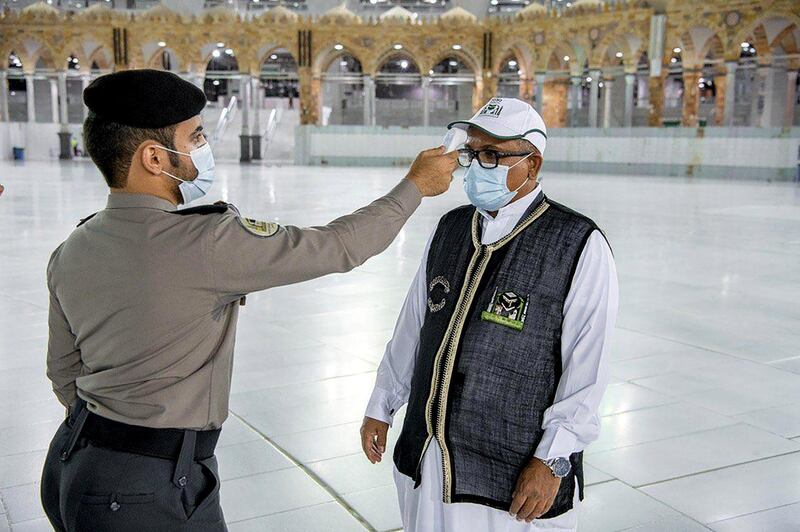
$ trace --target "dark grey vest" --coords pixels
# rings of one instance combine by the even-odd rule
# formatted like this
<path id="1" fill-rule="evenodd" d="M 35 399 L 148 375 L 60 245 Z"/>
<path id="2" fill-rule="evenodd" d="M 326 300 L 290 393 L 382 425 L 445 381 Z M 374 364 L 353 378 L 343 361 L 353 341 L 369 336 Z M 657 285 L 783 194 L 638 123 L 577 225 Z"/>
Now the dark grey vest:
<path id="1" fill-rule="evenodd" d="M 436 438 L 443 450 L 444 502 L 478 502 L 507 512 L 519 473 L 532 458 L 542 435 L 543 412 L 552 405 L 561 370 L 561 331 L 563 307 L 580 254 L 591 232 L 598 228 L 590 219 L 539 195 L 510 235 L 491 245 L 480 245 L 479 215 L 473 206 L 460 207 L 443 216 L 432 241 L 427 264 L 428 302 L 404 425 L 393 456 L 397 470 L 421 483 L 420 462 L 430 439 Z M 572 471 L 562 482 L 553 505 L 543 518 L 555 517 L 572 508 L 576 476 L 583 500 L 582 452 L 571 455 Z"/>

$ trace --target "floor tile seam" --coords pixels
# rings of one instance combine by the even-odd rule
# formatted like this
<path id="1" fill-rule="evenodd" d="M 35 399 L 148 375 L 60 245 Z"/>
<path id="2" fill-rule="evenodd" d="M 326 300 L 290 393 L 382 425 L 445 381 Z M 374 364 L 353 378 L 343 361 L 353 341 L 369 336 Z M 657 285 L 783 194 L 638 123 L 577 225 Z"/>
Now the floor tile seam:
<path id="1" fill-rule="evenodd" d="M 262 439 L 272 446 L 275 450 L 281 454 L 291 462 L 327 493 L 337 503 L 365 528 L 370 532 L 377 532 L 375 528 L 335 490 L 317 474 L 268 436 L 233 411 L 229 412 L 251 430 L 260 435 Z"/>
<path id="2" fill-rule="evenodd" d="M 732 424 L 691 431 L 686 433 L 637 443 L 625 445 L 611 449 L 595 452 L 597 453 L 586 454 L 587 459 L 601 454 L 608 453 L 652 443 L 663 442 L 669 440 L 681 438 L 719 430 L 741 425 L 756 429 L 771 435 L 775 435 L 761 428 L 752 426 L 744 421 L 736 421 Z M 789 443 L 793 439 L 781 436 L 777 436 Z M 790 454 L 793 452 L 800 452 L 800 448 L 795 450 L 780 454 Z"/>

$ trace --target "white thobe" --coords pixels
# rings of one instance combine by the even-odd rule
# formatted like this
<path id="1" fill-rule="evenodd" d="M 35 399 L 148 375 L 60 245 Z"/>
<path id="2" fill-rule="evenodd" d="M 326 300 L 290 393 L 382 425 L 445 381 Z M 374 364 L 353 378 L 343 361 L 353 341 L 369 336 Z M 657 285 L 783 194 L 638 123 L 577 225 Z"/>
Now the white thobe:
<path id="1" fill-rule="evenodd" d="M 608 380 L 608 372 L 605 355 L 618 309 L 618 289 L 616 269 L 611 251 L 602 234 L 595 230 L 589 237 L 579 259 L 563 309 L 561 348 L 562 372 L 552 405 L 544 413 L 542 426 L 544 433 L 533 455 L 542 459 L 565 457 L 582 450 L 598 437 L 600 424 L 598 408 Z M 445 504 L 442 500 L 442 479 L 441 450 L 434 437 L 423 456 L 421 485 L 415 489 L 413 480 L 394 469 L 394 476 L 404 528 L 412 532 L 530 532 L 542 530 L 548 532 L 576 530 L 577 508 L 554 518 L 526 523 L 511 517 L 508 512 L 473 503 Z M 392 424 L 394 412 L 407 402 L 427 304 L 426 267 L 433 233 L 424 250 L 421 263 L 408 293 L 377 373 L 376 383 L 366 411 L 366 416 Z M 541 191 L 540 184 L 532 192 L 499 210 L 495 217 L 479 209 L 482 219 L 481 244 L 493 243 L 510 233 Z M 576 488 L 574 507 L 579 502 Z"/>

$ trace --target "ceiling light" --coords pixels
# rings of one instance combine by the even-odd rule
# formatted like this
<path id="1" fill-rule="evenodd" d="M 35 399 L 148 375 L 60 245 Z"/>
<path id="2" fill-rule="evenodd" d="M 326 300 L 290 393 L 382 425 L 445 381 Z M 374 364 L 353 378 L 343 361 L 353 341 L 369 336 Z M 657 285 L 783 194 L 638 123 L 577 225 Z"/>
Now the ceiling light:
<path id="1" fill-rule="evenodd" d="M 159 41 L 158 44 L 158 46 L 163 48 L 164 47 L 166 46 L 166 42 L 162 41 Z"/>
<path id="2" fill-rule="evenodd" d="M 270 57 L 271 60 L 276 60 L 278 58 L 277 54 L 271 54 Z"/>
<path id="3" fill-rule="evenodd" d="M 615 57 L 620 58 L 624 57 L 623 56 L 623 53 L 621 51 L 617 51 L 619 52 L 616 52 Z"/>
<path id="4" fill-rule="evenodd" d="M 454 44 L 452 47 L 452 49 L 457 50 L 461 50 L 462 48 L 463 47 L 459 44 Z"/>
<path id="5" fill-rule="evenodd" d="M 403 48 L 402 44 L 396 44 L 392 47 L 396 50 L 399 50 Z"/>
<path id="6" fill-rule="evenodd" d="M 342 44 L 335 44 L 334 47 L 335 50 L 342 50 L 344 48 Z"/>
<path id="7" fill-rule="evenodd" d="M 673 52 L 677 54 L 680 53 L 681 53 L 682 49 L 679 47 L 675 47 L 674 49 L 673 47 Z"/>
<path id="8" fill-rule="evenodd" d="M 513 68 L 517 66 L 517 62 L 514 60 L 509 60 L 508 62 L 508 66 Z"/>
<path id="9" fill-rule="evenodd" d="M 570 60 L 570 56 L 566 55 L 563 58 L 564 61 L 568 61 Z"/>
<path id="10" fill-rule="evenodd" d="M 218 48 L 223 48 L 225 45 L 225 43 L 223 42 L 217 42 L 216 45 Z"/>

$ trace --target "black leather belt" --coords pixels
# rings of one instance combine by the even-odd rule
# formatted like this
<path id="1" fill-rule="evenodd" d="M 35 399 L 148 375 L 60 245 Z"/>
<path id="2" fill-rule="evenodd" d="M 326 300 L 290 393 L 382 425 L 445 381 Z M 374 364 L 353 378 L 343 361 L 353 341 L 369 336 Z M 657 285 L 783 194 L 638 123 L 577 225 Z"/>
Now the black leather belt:
<path id="1" fill-rule="evenodd" d="M 75 414 L 70 416 L 68 424 L 72 425 L 76 418 L 84 417 L 82 428 L 77 427 L 79 432 L 74 436 L 84 438 L 98 446 L 124 452 L 178 461 L 186 433 L 192 433 L 196 436 L 193 453 L 195 460 L 202 460 L 213 456 L 221 431 L 221 429 L 201 431 L 194 431 L 183 429 L 161 429 L 131 425 L 105 418 L 88 411 L 84 403 L 76 405 Z M 81 410 L 86 411 L 82 417 Z"/>

